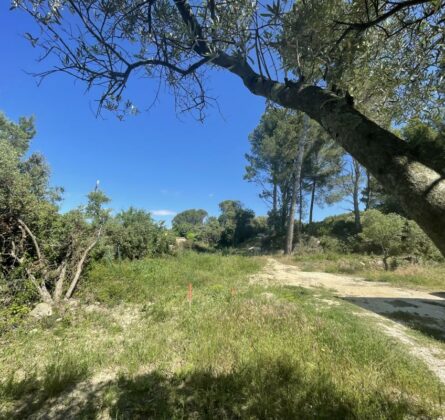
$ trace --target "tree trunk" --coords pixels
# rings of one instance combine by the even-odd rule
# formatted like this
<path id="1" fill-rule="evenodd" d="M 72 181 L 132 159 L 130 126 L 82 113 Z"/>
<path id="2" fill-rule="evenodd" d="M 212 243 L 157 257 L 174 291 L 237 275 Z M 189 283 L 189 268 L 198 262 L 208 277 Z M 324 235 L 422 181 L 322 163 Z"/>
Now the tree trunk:
<path id="1" fill-rule="evenodd" d="M 313 179 L 311 193 L 310 207 L 309 218 L 309 224 L 312 224 L 313 220 L 313 213 L 315 198 L 316 185 L 316 181 L 317 180 Z"/>
<path id="2" fill-rule="evenodd" d="M 299 221 L 297 229 L 297 242 L 300 243 L 301 237 L 302 228 L 303 212 L 303 196 L 302 179 L 301 172 L 300 170 L 300 174 L 299 193 Z"/>
<path id="3" fill-rule="evenodd" d="M 388 255 L 386 253 L 383 255 L 383 259 L 384 267 L 385 271 L 389 271 L 388 259 Z"/>
<path id="4" fill-rule="evenodd" d="M 361 220 L 359 202 L 360 183 L 361 179 L 361 171 L 360 164 L 353 158 L 353 163 L 352 174 L 351 174 L 353 182 L 353 207 L 355 227 L 357 232 L 361 232 Z"/>
<path id="5" fill-rule="evenodd" d="M 369 210 L 370 208 L 372 196 L 371 185 L 371 176 L 368 170 L 366 170 L 367 185 L 366 190 L 367 192 L 365 206 L 365 211 Z"/>
<path id="6" fill-rule="evenodd" d="M 101 234 L 101 230 L 100 229 L 96 238 L 85 250 L 81 256 L 76 268 L 76 271 L 69 287 L 65 295 L 65 299 L 67 300 L 71 298 L 76 288 L 82 272 L 84 264 L 90 252 L 94 247 L 97 243 Z"/>
<path id="7" fill-rule="evenodd" d="M 273 210 L 274 214 L 276 213 L 277 209 L 277 184 L 275 181 L 273 184 Z"/>
<path id="8" fill-rule="evenodd" d="M 294 173 L 294 181 L 292 187 L 292 191 L 290 199 L 290 206 L 289 213 L 287 219 L 287 228 L 285 248 L 285 255 L 291 255 L 293 248 L 294 227 L 295 217 L 295 211 L 299 188 L 300 188 L 300 184 L 302 167 L 304 155 L 304 151 L 308 126 L 308 118 L 309 117 L 305 116 L 303 134 L 303 138 L 299 140 L 296 159 L 295 157 L 293 175 Z"/>
<path id="9" fill-rule="evenodd" d="M 55 289 L 53 294 L 54 298 L 54 300 L 56 304 L 60 302 L 62 296 L 64 283 L 66 276 L 67 264 L 67 260 L 63 261 L 58 279 L 56 283 Z"/>
<path id="10" fill-rule="evenodd" d="M 284 192 L 282 194 L 282 199 L 281 218 L 281 230 L 282 234 L 286 229 L 287 223 L 287 216 L 288 212 L 289 202 L 287 195 L 287 189 L 288 191 L 287 187 Z"/>

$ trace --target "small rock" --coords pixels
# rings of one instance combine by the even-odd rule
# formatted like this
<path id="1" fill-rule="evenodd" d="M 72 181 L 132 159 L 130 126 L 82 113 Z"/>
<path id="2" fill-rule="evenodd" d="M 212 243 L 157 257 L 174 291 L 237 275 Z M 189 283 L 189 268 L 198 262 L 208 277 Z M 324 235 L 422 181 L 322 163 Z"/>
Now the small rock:
<path id="1" fill-rule="evenodd" d="M 51 305 L 47 303 L 42 302 L 38 304 L 37 304 L 35 308 L 30 312 L 30 315 L 35 318 L 42 318 L 50 316 L 53 314 L 53 310 Z"/>

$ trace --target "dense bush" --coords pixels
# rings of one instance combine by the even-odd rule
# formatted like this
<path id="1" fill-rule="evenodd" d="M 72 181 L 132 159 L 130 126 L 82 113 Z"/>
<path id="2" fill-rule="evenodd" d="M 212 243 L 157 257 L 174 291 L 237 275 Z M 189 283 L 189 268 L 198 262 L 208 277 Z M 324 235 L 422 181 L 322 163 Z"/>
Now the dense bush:
<path id="1" fill-rule="evenodd" d="M 170 247 L 173 243 L 173 238 L 162 223 L 156 223 L 148 212 L 130 207 L 128 210 L 119 212 L 109 223 L 107 227 L 104 249 L 104 255 L 114 258 L 121 259 L 140 259 L 149 256 L 153 256 L 166 254 L 170 252 Z"/>
<path id="2" fill-rule="evenodd" d="M 314 222 L 306 226 L 304 230 L 307 234 L 318 237 L 327 236 L 335 237 L 339 240 L 345 241 L 356 234 L 356 229 L 354 221 L 354 217 L 352 213 L 344 214 L 333 216 L 328 217 L 322 221 L 318 222 Z"/>
<path id="3" fill-rule="evenodd" d="M 49 168 L 41 154 L 28 154 L 30 143 L 35 133 L 33 119 L 21 118 L 18 123 L 13 123 L 0 113 L 0 279 L 2 318 L 13 322 L 29 310 L 29 306 L 38 300 L 51 304 L 59 303 L 63 297 L 69 299 L 76 288 L 81 274 L 88 263 L 91 250 L 96 246 L 103 233 L 103 227 L 110 213 L 102 207 L 109 199 L 98 189 L 88 194 L 88 204 L 64 213 L 60 213 L 58 204 L 62 190 L 49 187 Z"/>

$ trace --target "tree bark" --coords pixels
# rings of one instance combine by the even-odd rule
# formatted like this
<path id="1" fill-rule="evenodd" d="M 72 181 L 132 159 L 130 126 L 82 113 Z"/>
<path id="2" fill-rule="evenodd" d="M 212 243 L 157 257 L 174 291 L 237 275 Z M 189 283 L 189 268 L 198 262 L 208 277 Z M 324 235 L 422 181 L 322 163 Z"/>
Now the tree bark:
<path id="1" fill-rule="evenodd" d="M 361 219 L 359 203 L 360 182 L 361 180 L 361 171 L 360 164 L 353 158 L 352 171 L 351 175 L 353 183 L 353 206 L 354 218 L 355 228 L 357 232 L 361 232 Z"/>
<path id="2" fill-rule="evenodd" d="M 297 229 L 297 242 L 300 243 L 301 237 L 302 228 L 303 212 L 303 196 L 302 179 L 301 172 L 300 170 L 300 174 L 299 193 L 299 221 Z"/>
<path id="3" fill-rule="evenodd" d="M 94 247 L 97 243 L 101 234 L 101 230 L 99 230 L 99 232 L 95 240 L 86 248 L 79 261 L 77 265 L 75 274 L 67 291 L 65 295 L 65 299 L 67 300 L 71 298 L 76 288 L 82 272 L 84 264 L 89 254 Z"/>
<path id="4" fill-rule="evenodd" d="M 365 211 L 370 209 L 370 207 L 372 199 L 371 180 L 371 176 L 368 170 L 366 170 L 367 185 L 366 190 L 367 191 L 365 207 Z"/>
<path id="5" fill-rule="evenodd" d="M 62 263 L 61 267 L 60 272 L 53 294 L 55 303 L 59 303 L 62 296 L 64 283 L 66 276 L 67 265 L 67 261 L 66 260 Z"/>
<path id="6" fill-rule="evenodd" d="M 310 209 L 309 216 L 309 224 L 312 224 L 313 220 L 313 213 L 315 198 L 316 185 L 316 181 L 317 180 L 313 179 L 311 191 Z"/>
<path id="7" fill-rule="evenodd" d="M 277 184 L 274 180 L 273 187 L 273 211 L 275 215 L 277 208 Z"/>

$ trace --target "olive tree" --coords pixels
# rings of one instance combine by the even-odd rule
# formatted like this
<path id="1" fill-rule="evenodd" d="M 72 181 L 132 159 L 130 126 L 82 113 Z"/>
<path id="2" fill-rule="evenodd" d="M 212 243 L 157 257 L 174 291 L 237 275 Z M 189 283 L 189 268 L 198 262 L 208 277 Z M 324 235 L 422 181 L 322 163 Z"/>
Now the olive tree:
<path id="1" fill-rule="evenodd" d="M 361 0 L 352 2 L 344 0 L 279 1 L 237 0 L 100 0 L 13 0 L 12 5 L 29 13 L 40 26 L 41 32 L 34 35 L 27 33 L 30 42 L 43 48 L 43 56 L 54 55 L 58 63 L 42 76 L 57 72 L 63 72 L 85 82 L 87 86 L 103 89 L 98 103 L 108 109 L 134 112 L 134 106 L 124 93 L 131 77 L 153 78 L 165 83 L 175 96 L 177 105 L 184 110 L 196 110 L 200 119 L 209 99 L 206 92 L 204 72 L 208 68 L 225 69 L 238 77 L 249 91 L 283 107 L 301 111 L 317 121 L 336 141 L 374 176 L 405 207 L 407 214 L 419 224 L 445 255 L 445 175 L 425 155 L 419 156 L 401 139 L 390 131 L 385 121 L 374 122 L 365 114 L 370 110 L 382 109 L 392 101 L 398 102 L 401 111 L 409 108 L 407 104 L 421 105 L 415 108 L 433 110 L 443 104 L 443 25 L 445 5 L 443 0 Z M 333 84 L 338 80 L 343 87 L 354 86 L 353 94 L 360 100 L 356 103 L 350 92 L 344 92 Z"/>

